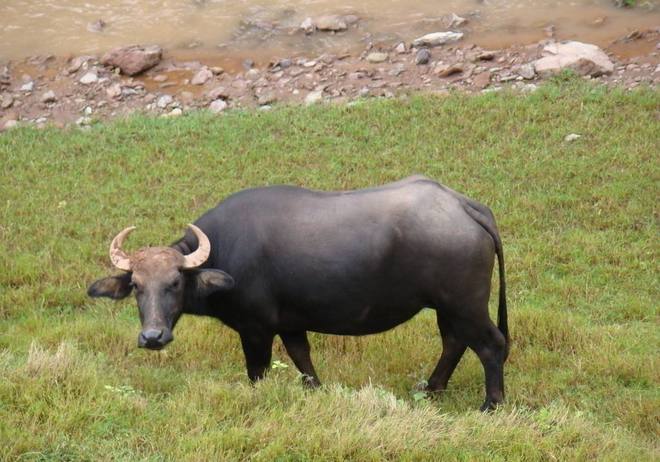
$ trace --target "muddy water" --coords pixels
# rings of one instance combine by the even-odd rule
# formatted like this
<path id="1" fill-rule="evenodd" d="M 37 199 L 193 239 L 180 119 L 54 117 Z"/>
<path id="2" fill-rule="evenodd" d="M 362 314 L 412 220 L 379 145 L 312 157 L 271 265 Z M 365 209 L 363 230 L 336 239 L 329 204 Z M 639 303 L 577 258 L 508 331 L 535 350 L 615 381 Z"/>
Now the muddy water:
<path id="1" fill-rule="evenodd" d="M 408 41 L 424 33 L 448 29 L 441 18 L 452 12 L 470 19 L 464 28 L 468 41 L 486 47 L 496 48 L 521 43 L 532 43 L 545 37 L 544 29 L 553 25 L 558 39 L 578 39 L 603 46 L 634 30 L 660 26 L 660 0 L 646 0 L 646 6 L 633 9 L 616 9 L 611 0 L 269 0 L 0 0 L 0 59 L 14 59 L 34 55 L 54 54 L 58 55 L 100 53 L 115 46 L 137 43 L 158 43 L 174 55 L 191 56 L 244 56 L 253 55 L 257 59 L 265 57 L 360 49 L 368 42 L 388 42 L 400 39 Z M 296 28 L 306 18 L 325 14 L 354 14 L 362 18 L 357 26 L 339 34 L 317 33 L 307 37 Z M 106 24 L 101 28 L 92 24 L 99 19 Z"/>

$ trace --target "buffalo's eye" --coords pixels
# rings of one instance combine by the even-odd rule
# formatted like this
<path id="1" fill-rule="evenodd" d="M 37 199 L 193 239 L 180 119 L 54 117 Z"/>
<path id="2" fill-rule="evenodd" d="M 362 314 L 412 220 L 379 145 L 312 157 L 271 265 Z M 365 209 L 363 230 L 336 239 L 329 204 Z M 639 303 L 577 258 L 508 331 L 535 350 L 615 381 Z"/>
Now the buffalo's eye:
<path id="1" fill-rule="evenodd" d="M 180 284 L 180 280 L 178 279 L 174 281 L 167 287 L 171 290 L 175 290 L 179 288 Z"/>

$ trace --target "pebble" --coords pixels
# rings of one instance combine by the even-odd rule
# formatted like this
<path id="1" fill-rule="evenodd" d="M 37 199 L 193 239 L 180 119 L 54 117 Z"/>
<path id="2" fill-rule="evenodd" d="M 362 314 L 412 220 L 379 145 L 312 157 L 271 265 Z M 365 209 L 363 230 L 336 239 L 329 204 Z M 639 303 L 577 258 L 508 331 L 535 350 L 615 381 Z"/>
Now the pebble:
<path id="1" fill-rule="evenodd" d="M 387 53 L 377 52 L 373 52 L 368 55 L 366 59 L 368 61 L 372 63 L 380 63 L 385 62 L 388 58 L 388 57 Z"/>
<path id="2" fill-rule="evenodd" d="M 210 103 L 209 108 L 209 109 L 212 113 L 217 114 L 224 111 L 226 109 L 227 109 L 228 105 L 225 101 L 221 99 L 217 99 Z"/>
<path id="3" fill-rule="evenodd" d="M 423 65 L 428 64 L 431 58 L 431 52 L 427 48 L 423 48 L 419 50 L 416 52 L 415 63 L 418 65 Z"/>
<path id="4" fill-rule="evenodd" d="M 256 69 L 251 69 L 246 72 L 245 77 L 249 80 L 255 80 L 259 78 L 260 74 L 260 72 Z"/>
<path id="5" fill-rule="evenodd" d="M 33 91 L 34 87 L 34 81 L 30 81 L 24 84 L 20 87 L 20 91 L 26 92 L 30 92 Z"/>
<path id="6" fill-rule="evenodd" d="M 41 102 L 44 103 L 51 103 L 56 101 L 57 99 L 56 95 L 55 95 L 54 91 L 50 90 L 46 92 L 41 96 Z"/>
<path id="7" fill-rule="evenodd" d="M 276 97 L 274 93 L 272 92 L 267 92 L 258 96 L 258 103 L 260 106 L 264 106 L 269 105 L 275 102 L 276 101 Z"/>
<path id="8" fill-rule="evenodd" d="M 577 140 L 583 136 L 581 135 L 573 133 L 566 135 L 564 139 L 565 142 L 572 142 Z"/>
<path id="9" fill-rule="evenodd" d="M 206 83 L 210 79 L 213 77 L 213 73 L 209 68 L 204 67 L 195 74 L 192 78 L 190 82 L 193 85 L 202 85 Z"/>
<path id="10" fill-rule="evenodd" d="M 400 42 L 395 48 L 394 50 L 399 54 L 404 54 L 408 51 L 404 42 Z"/>
<path id="11" fill-rule="evenodd" d="M 484 71 L 474 76 L 473 80 L 473 84 L 479 89 L 483 89 L 487 87 L 490 83 L 491 76 L 491 72 L 489 71 Z"/>
<path id="12" fill-rule="evenodd" d="M 7 109 L 11 107 L 14 103 L 14 98 L 9 94 L 4 94 L 0 103 L 0 108 L 3 109 Z"/>
<path id="13" fill-rule="evenodd" d="M 88 107 L 85 107 L 83 112 L 84 112 L 85 115 L 91 115 L 93 111 L 93 110 L 91 106 L 86 106 Z"/>
<path id="14" fill-rule="evenodd" d="M 313 91 L 307 94 L 305 98 L 305 102 L 307 105 L 311 105 L 320 102 L 323 98 L 323 90 L 316 90 L 318 91 Z"/>
<path id="15" fill-rule="evenodd" d="M 106 95 L 110 98 L 117 98 L 121 97 L 122 93 L 122 88 L 120 84 L 119 83 L 115 83 L 106 89 Z"/>
<path id="16" fill-rule="evenodd" d="M 460 32 L 447 31 L 445 32 L 438 32 L 427 34 L 414 40 L 412 45 L 416 47 L 424 46 L 428 46 L 433 47 L 460 40 L 464 34 Z"/>
<path id="17" fill-rule="evenodd" d="M 160 74 L 153 77 L 152 80 L 156 82 L 165 82 L 167 79 L 168 81 L 168 76 L 164 74 Z"/>
<path id="18" fill-rule="evenodd" d="M 299 27 L 306 33 L 304 34 L 312 34 L 316 29 L 316 27 L 311 17 L 306 17 L 300 25 Z"/>
<path id="19" fill-rule="evenodd" d="M 97 72 L 90 71 L 85 74 L 80 78 L 79 82 L 85 85 L 88 85 L 94 83 L 98 81 L 98 77 L 96 73 Z"/>
<path id="20" fill-rule="evenodd" d="M 448 77 L 454 74 L 461 73 L 463 72 L 463 68 L 460 64 L 448 65 L 440 64 L 435 67 L 433 71 L 437 76 L 442 77 Z"/>
<path id="21" fill-rule="evenodd" d="M 182 115 L 183 114 L 183 110 L 182 109 L 177 107 L 177 108 L 172 109 L 169 113 L 163 114 L 160 116 L 166 118 L 173 117 L 177 117 Z"/>
<path id="22" fill-rule="evenodd" d="M 173 102 L 173 97 L 170 95 L 165 94 L 158 98 L 157 103 L 156 102 L 157 107 L 163 109 L 165 108 Z"/>
<path id="23" fill-rule="evenodd" d="M 10 119 L 5 122 L 3 129 L 7 130 L 13 128 L 14 128 L 18 125 L 18 121 L 13 119 Z"/>
<path id="24" fill-rule="evenodd" d="M 519 68 L 518 73 L 521 77 L 527 80 L 531 80 L 532 79 L 536 76 L 536 72 L 534 68 L 534 65 L 530 63 L 526 64 L 524 64 Z"/>

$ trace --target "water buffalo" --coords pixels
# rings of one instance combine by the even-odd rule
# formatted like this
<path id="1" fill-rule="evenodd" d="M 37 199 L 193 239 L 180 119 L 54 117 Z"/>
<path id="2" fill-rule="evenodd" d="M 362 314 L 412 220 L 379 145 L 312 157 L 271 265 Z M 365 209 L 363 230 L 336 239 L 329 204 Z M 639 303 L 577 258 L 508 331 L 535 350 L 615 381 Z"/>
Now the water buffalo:
<path id="1" fill-rule="evenodd" d="M 503 366 L 508 353 L 508 336 L 504 264 L 500 237 L 491 211 L 485 206 L 421 175 L 382 186 L 355 191 L 323 192 L 288 186 L 276 186 L 245 190 L 232 195 L 198 219 L 183 238 L 168 247 L 149 247 L 127 255 L 120 246 L 132 228 L 126 228 L 114 238 L 110 247 L 111 261 L 125 273 L 95 281 L 88 289 L 89 296 L 122 299 L 135 290 L 142 326 L 137 345 L 158 350 L 173 339 L 172 330 L 183 313 L 215 317 L 240 334 L 249 380 L 262 379 L 270 364 L 273 338 L 277 334 L 309 387 L 320 383 L 311 360 L 307 331 L 341 335 L 365 335 L 386 331 L 408 320 L 425 307 L 435 309 L 443 346 L 441 356 L 428 381 L 428 391 L 442 391 L 467 347 L 475 350 L 485 370 L 486 398 L 481 410 L 491 409 L 504 399 Z M 489 318 L 488 306 L 495 255 L 499 264 L 499 294 L 498 327 Z"/>

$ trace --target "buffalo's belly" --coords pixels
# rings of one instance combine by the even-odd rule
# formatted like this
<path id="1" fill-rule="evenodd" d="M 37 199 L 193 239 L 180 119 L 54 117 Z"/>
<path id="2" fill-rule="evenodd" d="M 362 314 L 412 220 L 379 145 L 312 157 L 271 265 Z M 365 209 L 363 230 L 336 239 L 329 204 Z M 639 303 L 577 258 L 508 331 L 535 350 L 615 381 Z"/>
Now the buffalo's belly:
<path id="1" fill-rule="evenodd" d="M 343 335 L 365 335 L 383 332 L 393 328 L 409 320 L 425 307 L 420 302 L 395 304 L 350 304 L 335 306 L 318 306 L 284 310 L 280 311 L 279 327 L 281 331 L 302 330 L 328 334 Z"/>

